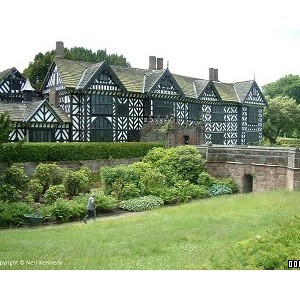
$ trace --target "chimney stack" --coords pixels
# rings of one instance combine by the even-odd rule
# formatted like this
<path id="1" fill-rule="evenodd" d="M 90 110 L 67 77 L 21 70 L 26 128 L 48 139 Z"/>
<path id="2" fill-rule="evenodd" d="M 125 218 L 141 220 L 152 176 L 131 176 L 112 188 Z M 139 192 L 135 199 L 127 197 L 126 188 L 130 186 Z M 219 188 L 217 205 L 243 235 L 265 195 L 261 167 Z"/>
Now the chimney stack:
<path id="1" fill-rule="evenodd" d="M 157 69 L 163 69 L 163 58 L 157 58 Z"/>
<path id="2" fill-rule="evenodd" d="M 60 107 L 60 100 L 59 95 L 55 89 L 56 88 L 52 88 L 49 93 L 49 104 L 52 106 L 56 107 Z"/>
<path id="3" fill-rule="evenodd" d="M 57 41 L 56 44 L 55 57 L 58 58 L 63 58 L 64 56 L 64 43 L 61 41 Z"/>
<path id="4" fill-rule="evenodd" d="M 219 81 L 218 76 L 218 69 L 210 68 L 209 69 L 209 80 L 215 81 Z"/>
<path id="5" fill-rule="evenodd" d="M 156 68 L 156 56 L 149 56 L 149 69 L 151 70 L 155 70 Z"/>

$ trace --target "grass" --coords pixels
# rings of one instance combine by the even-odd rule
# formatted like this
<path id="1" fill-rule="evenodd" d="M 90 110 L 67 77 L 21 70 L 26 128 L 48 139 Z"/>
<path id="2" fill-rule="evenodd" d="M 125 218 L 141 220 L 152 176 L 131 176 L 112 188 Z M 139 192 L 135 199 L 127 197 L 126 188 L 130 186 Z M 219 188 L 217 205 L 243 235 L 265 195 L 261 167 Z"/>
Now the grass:
<path id="1" fill-rule="evenodd" d="M 0 269 L 34 270 L 38 269 L 65 270 L 95 269 L 102 270 L 191 270 L 216 269 L 216 261 L 223 256 L 230 247 L 242 240 L 253 238 L 258 235 L 262 236 L 277 225 L 296 215 L 300 215 L 300 192 L 274 191 L 270 192 L 216 197 L 177 206 L 166 207 L 144 212 L 113 217 L 101 218 L 96 221 L 90 221 L 86 224 L 79 222 L 60 225 L 34 228 L 10 229 L 0 231 Z"/>

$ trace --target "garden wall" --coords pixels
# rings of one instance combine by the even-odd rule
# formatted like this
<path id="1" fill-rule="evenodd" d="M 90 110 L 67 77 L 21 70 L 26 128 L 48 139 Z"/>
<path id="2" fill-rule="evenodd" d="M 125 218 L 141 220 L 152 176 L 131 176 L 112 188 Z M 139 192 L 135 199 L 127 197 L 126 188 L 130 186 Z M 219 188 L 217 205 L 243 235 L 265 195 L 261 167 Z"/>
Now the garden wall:
<path id="1" fill-rule="evenodd" d="M 276 189 L 300 190 L 300 152 L 298 148 L 261 147 L 249 146 L 214 146 L 209 147 L 207 146 L 199 146 L 199 151 L 206 157 L 208 172 L 212 175 L 218 177 L 230 176 L 234 178 L 238 184 L 240 191 L 243 192 L 249 191 L 249 185 L 251 185 L 251 190 L 256 191 L 260 191 Z"/>
<path id="2" fill-rule="evenodd" d="M 61 161 L 56 163 L 58 166 L 67 169 L 74 171 L 79 169 L 83 166 L 85 166 L 89 168 L 93 173 L 97 173 L 101 167 L 106 166 L 114 166 L 122 164 L 127 165 L 141 160 L 141 158 L 132 158 L 130 159 L 118 159 L 96 160 L 87 160 L 75 162 Z M 25 172 L 27 176 L 32 176 L 36 168 L 39 163 L 30 162 L 26 162 L 24 163 L 14 163 L 14 165 L 21 167 L 23 167 Z M 0 169 L 5 167 L 2 165 L 0 165 Z M 42 162 L 45 163 L 54 163 L 52 162 Z"/>

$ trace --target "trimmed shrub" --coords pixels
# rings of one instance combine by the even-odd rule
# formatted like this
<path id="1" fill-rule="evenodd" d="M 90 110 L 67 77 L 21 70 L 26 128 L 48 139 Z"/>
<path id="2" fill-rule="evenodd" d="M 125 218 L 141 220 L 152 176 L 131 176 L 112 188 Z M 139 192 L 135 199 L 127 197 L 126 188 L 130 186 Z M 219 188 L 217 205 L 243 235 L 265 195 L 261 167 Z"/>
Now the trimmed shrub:
<path id="1" fill-rule="evenodd" d="M 100 169 L 100 175 L 101 181 L 105 187 L 105 193 L 114 197 L 120 200 L 123 200 L 138 196 L 142 193 L 143 188 L 140 182 L 140 176 L 136 169 L 130 166 L 120 165 L 115 167 L 111 167 L 105 166 Z"/>
<path id="2" fill-rule="evenodd" d="M 157 142 L 128 142 L 124 143 L 104 142 L 92 142 L 88 143 L 84 142 L 77 142 L 71 143 L 68 143 L 6 143 L 1 145 L 0 154 L 0 162 L 7 163 L 8 161 L 17 162 L 30 162 L 53 161 L 69 161 L 92 160 L 125 158 L 131 158 L 142 157 L 146 155 L 148 151 L 154 147 L 162 147 L 164 144 Z"/>
<path id="3" fill-rule="evenodd" d="M 53 203 L 60 198 L 64 198 L 66 194 L 66 192 L 65 188 L 63 184 L 59 184 L 61 185 L 51 185 L 47 191 L 46 190 L 45 196 L 45 200 L 47 204 L 51 204 Z"/>
<path id="4" fill-rule="evenodd" d="M 70 196 L 72 197 L 77 195 L 80 193 L 86 192 L 88 191 L 88 187 L 92 177 L 91 178 L 91 173 L 88 172 L 84 166 L 80 170 L 76 171 L 68 171 L 63 181 L 63 185 L 65 186 L 66 193 Z"/>
<path id="5" fill-rule="evenodd" d="M 191 183 L 197 183 L 198 177 L 201 172 L 205 171 L 205 161 L 200 154 L 200 153 L 196 148 L 192 146 L 185 145 L 166 149 L 162 148 L 155 148 L 149 151 L 147 155 L 144 157 L 143 162 L 151 164 L 155 169 L 166 177 L 166 184 L 170 186 L 174 185 L 177 181 L 182 180 L 187 180 Z"/>
<path id="6" fill-rule="evenodd" d="M 119 202 L 119 207 L 124 210 L 129 211 L 137 212 L 140 211 L 149 210 L 160 207 L 164 204 L 164 202 L 161 198 L 154 196 L 145 196 L 137 198 Z"/>
<path id="7" fill-rule="evenodd" d="M 65 170 L 56 165 L 55 163 L 51 164 L 47 164 L 41 163 L 36 167 L 35 174 L 34 173 L 35 178 L 39 180 L 43 187 L 43 193 L 45 193 L 47 189 L 48 189 L 50 185 L 57 185 L 62 183 L 65 174 Z"/>
<path id="8" fill-rule="evenodd" d="M 31 197 L 34 202 L 40 201 L 39 200 L 43 192 L 43 187 L 39 180 L 37 179 L 32 178 L 28 183 L 28 196 Z"/>

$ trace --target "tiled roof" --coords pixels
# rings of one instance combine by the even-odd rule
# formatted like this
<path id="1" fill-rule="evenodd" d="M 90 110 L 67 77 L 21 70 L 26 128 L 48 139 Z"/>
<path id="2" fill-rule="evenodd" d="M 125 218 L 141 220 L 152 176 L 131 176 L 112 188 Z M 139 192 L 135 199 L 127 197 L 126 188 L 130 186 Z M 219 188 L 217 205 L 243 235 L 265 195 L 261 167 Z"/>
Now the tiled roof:
<path id="1" fill-rule="evenodd" d="M 223 101 L 239 102 L 239 100 L 233 84 L 225 83 L 214 81 L 214 85 L 218 93 Z"/>
<path id="2" fill-rule="evenodd" d="M 104 65 L 111 69 L 111 72 L 114 73 L 120 84 L 129 92 L 140 93 L 149 92 L 164 74 L 170 70 L 166 69 L 154 70 L 109 65 L 105 62 L 96 63 L 76 61 L 58 58 L 55 58 L 55 64 L 56 64 L 64 85 L 66 88 L 79 89 L 84 89 L 93 77 Z M 242 102 L 248 94 L 254 82 L 253 80 L 243 82 L 231 83 L 226 83 L 195 78 L 170 73 L 174 78 L 179 87 L 186 98 L 198 98 L 210 81 L 214 85 L 218 93 L 223 101 L 238 102 Z"/>
<path id="3" fill-rule="evenodd" d="M 144 77 L 147 71 L 148 70 L 127 67 L 115 66 L 111 66 L 112 69 L 123 84 L 125 87 L 127 91 L 141 93 L 143 92 L 144 81 Z"/>
<path id="4" fill-rule="evenodd" d="M 42 101 L 38 101 L 30 103 L 18 103 L 4 102 L 0 102 L 0 113 L 3 113 L 7 112 L 10 116 L 13 122 L 24 122 L 30 119 L 30 118 L 39 108 L 45 101 L 48 103 L 46 100 L 40 100 Z M 59 108 L 51 106 L 51 108 L 54 112 L 61 120 L 64 123 L 71 123 L 71 120 L 69 118 L 61 108 Z"/>
<path id="5" fill-rule="evenodd" d="M 76 87 L 78 89 L 83 88 L 90 80 L 93 76 L 99 69 L 103 64 L 103 62 L 99 62 L 101 63 L 94 64 L 88 67 L 84 70 L 82 75 Z"/>
<path id="6" fill-rule="evenodd" d="M 55 59 L 55 64 L 56 64 L 64 85 L 67 88 L 73 88 L 75 89 L 79 82 L 85 70 L 95 65 L 95 63 L 76 61 L 65 59 Z"/>
<path id="7" fill-rule="evenodd" d="M 251 81 L 238 82 L 234 83 L 234 87 L 238 96 L 240 101 L 242 102 L 247 96 L 251 88 L 254 83 L 254 80 L 249 80 Z"/>
<path id="8" fill-rule="evenodd" d="M 10 68 L 5 70 L 1 72 L 0 73 L 0 82 L 4 80 L 6 76 L 7 76 L 17 70 L 14 68 Z"/>

